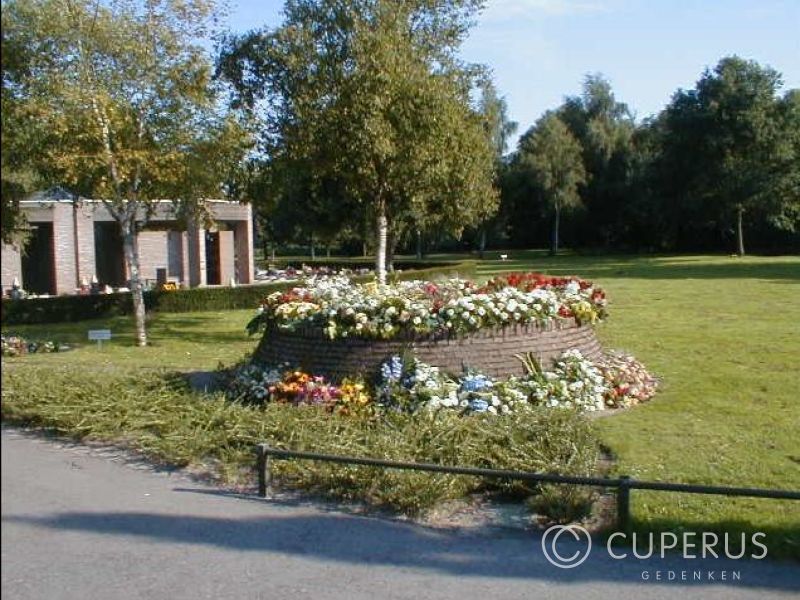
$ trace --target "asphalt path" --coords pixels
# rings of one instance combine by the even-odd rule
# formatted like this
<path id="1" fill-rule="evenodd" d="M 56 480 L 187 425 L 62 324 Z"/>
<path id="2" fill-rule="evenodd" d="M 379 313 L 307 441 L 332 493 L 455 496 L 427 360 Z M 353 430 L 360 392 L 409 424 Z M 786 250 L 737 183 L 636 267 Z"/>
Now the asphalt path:
<path id="1" fill-rule="evenodd" d="M 2 598 L 7 599 L 228 599 L 481 599 L 578 598 L 582 599 L 696 598 L 732 599 L 800 597 L 800 564 L 768 560 L 693 560 L 674 555 L 645 561 L 612 559 L 599 539 L 586 561 L 571 570 L 554 567 L 543 555 L 540 533 L 498 528 L 436 529 L 398 520 L 352 514 L 331 505 L 287 500 L 268 501 L 231 493 L 195 481 L 180 472 L 155 470 L 126 460 L 125 456 L 57 442 L 6 427 L 2 431 Z M 578 542 L 568 540 L 558 548 L 564 557 L 586 549 Z M 701 571 L 701 581 L 691 580 Z"/>

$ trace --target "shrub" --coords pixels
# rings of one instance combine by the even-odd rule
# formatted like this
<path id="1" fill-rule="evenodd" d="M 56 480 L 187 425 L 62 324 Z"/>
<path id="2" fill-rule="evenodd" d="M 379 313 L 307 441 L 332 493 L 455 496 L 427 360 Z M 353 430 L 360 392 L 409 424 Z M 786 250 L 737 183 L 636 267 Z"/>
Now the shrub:
<path id="1" fill-rule="evenodd" d="M 540 487 L 539 494 L 530 497 L 527 502 L 530 509 L 536 513 L 556 523 L 567 523 L 582 520 L 591 514 L 593 504 L 597 494 L 594 489 L 583 486 L 545 484 Z"/>
<path id="2" fill-rule="evenodd" d="M 539 409 L 513 416 L 475 415 L 467 419 L 450 412 L 416 415 L 389 413 L 380 418 L 333 415 L 320 407 L 277 404 L 255 407 L 226 401 L 221 394 L 208 396 L 192 393 L 181 380 L 160 376 L 143 380 L 141 372 L 128 375 L 76 376 L 70 371 L 19 365 L 5 374 L 1 415 L 4 421 L 52 429 L 79 439 L 120 440 L 150 457 L 178 465 L 213 463 L 221 478 L 232 483 L 251 480 L 254 444 L 262 442 L 291 449 L 442 464 L 585 475 L 593 473 L 597 457 L 597 444 L 586 421 L 573 412 Z M 538 488 L 516 483 L 483 481 L 476 478 L 304 461 L 275 461 L 274 472 L 279 484 L 330 496 L 396 509 L 411 514 L 426 510 L 442 500 L 463 496 L 481 489 L 512 490 L 527 496 L 538 492 Z"/>

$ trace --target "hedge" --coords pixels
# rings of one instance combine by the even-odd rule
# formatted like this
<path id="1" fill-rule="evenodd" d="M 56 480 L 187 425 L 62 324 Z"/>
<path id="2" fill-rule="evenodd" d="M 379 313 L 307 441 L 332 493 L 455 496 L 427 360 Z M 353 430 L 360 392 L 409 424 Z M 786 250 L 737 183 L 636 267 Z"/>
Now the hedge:
<path id="1" fill-rule="evenodd" d="M 132 313 L 132 299 L 129 293 L 78 296 L 77 295 L 19 300 L 3 299 L 0 320 L 3 326 L 67 322 L 121 315 Z M 149 291 L 144 294 L 147 311 L 176 313 L 185 312 L 241 309 L 255 309 L 261 299 L 270 293 L 288 288 L 292 283 L 279 282 L 231 287 L 210 287 L 173 291 Z M 430 279 L 457 275 L 468 278 L 475 277 L 475 261 L 465 261 L 457 263 L 404 263 L 397 267 L 405 269 L 390 275 L 393 280 Z M 353 277 L 355 281 L 364 282 L 372 280 L 372 274 Z M 317 261 L 315 265 L 335 266 L 334 264 Z"/>

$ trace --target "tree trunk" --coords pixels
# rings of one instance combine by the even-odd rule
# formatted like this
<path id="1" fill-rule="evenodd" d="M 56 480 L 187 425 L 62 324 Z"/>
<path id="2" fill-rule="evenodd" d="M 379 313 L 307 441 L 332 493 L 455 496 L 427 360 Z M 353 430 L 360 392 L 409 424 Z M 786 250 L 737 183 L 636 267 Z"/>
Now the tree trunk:
<path id="1" fill-rule="evenodd" d="M 737 253 L 740 257 L 745 255 L 745 251 L 743 235 L 743 218 L 744 208 L 741 206 L 737 206 Z"/>
<path id="2" fill-rule="evenodd" d="M 421 230 L 417 229 L 416 232 L 416 258 L 420 261 L 423 257 L 423 252 L 422 235 Z"/>
<path id="3" fill-rule="evenodd" d="M 129 220 L 120 224 L 123 236 L 123 248 L 125 260 L 130 277 L 130 287 L 132 295 L 134 312 L 136 345 L 141 347 L 147 345 L 147 339 L 145 317 L 145 307 L 143 295 L 143 287 L 140 275 L 140 271 L 137 234 L 135 221 Z"/>
<path id="4" fill-rule="evenodd" d="M 386 264 L 387 248 L 388 220 L 385 213 L 385 208 L 381 202 L 378 207 L 376 222 L 376 230 L 377 238 L 375 266 L 377 279 L 380 284 L 386 284 Z"/>
<path id="5" fill-rule="evenodd" d="M 331 246 L 330 244 L 326 244 L 326 258 L 330 259 L 331 255 Z"/>
<path id="6" fill-rule="evenodd" d="M 479 258 L 484 259 L 487 237 L 486 226 L 483 226 L 481 229 L 479 241 Z"/>
<path id="7" fill-rule="evenodd" d="M 387 236 L 387 248 L 386 267 L 388 272 L 394 272 L 394 257 L 397 243 L 396 236 L 390 233 Z"/>
<path id="8" fill-rule="evenodd" d="M 560 207 L 556 203 L 555 208 L 553 226 L 551 246 L 550 255 L 554 256 L 557 254 L 559 246 L 559 235 Z"/>
<path id="9" fill-rule="evenodd" d="M 310 239 L 310 256 L 312 261 L 316 259 L 315 244 L 314 238 L 313 234 L 311 234 Z"/>
<path id="10" fill-rule="evenodd" d="M 271 247 L 271 262 L 273 262 L 274 264 L 276 257 L 276 248 L 274 244 Z"/>

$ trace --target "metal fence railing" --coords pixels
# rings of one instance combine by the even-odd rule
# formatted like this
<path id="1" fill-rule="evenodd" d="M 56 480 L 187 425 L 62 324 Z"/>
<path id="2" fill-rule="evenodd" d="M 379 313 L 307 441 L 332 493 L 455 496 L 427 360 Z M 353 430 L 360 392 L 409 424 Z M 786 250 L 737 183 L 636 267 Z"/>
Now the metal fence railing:
<path id="1" fill-rule="evenodd" d="M 257 462 L 258 496 L 267 497 L 272 481 L 271 464 L 273 460 L 297 459 L 428 472 L 473 476 L 487 478 L 597 487 L 616 490 L 617 528 L 622 531 L 630 530 L 630 496 L 633 489 L 700 494 L 777 499 L 800 500 L 800 491 L 737 487 L 731 487 L 643 481 L 624 476 L 609 478 L 574 476 L 507 470 L 438 465 L 429 463 L 399 462 L 372 458 L 347 456 L 279 449 L 266 444 L 258 444 L 256 448 Z"/>

